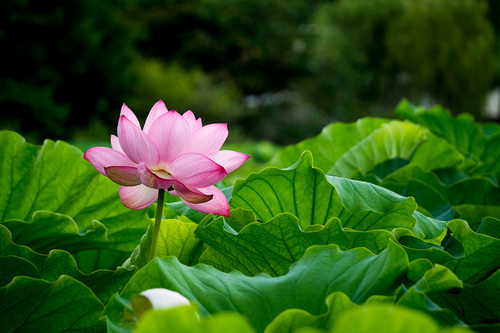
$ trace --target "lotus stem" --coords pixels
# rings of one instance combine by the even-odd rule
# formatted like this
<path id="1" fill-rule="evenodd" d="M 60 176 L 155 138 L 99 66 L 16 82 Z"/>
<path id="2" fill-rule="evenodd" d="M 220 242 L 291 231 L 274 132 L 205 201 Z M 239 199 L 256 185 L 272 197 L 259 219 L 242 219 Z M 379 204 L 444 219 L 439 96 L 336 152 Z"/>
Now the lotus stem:
<path id="1" fill-rule="evenodd" d="M 154 225 L 152 238 L 150 251 L 149 258 L 148 262 L 152 260 L 155 256 L 155 252 L 157 244 L 159 234 L 160 230 L 162 215 L 164 200 L 164 189 L 159 189 L 158 194 L 156 213 Z"/>

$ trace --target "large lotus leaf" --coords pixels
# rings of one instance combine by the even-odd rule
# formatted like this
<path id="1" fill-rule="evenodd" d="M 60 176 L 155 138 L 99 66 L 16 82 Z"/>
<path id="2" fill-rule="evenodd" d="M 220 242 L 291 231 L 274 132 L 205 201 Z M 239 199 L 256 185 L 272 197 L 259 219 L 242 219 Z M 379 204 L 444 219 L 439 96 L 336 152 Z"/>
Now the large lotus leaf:
<path id="1" fill-rule="evenodd" d="M 330 332 L 357 333 L 370 333 L 374 332 L 395 333 L 466 333 L 472 331 L 464 327 L 457 326 L 451 327 L 442 327 L 431 317 L 421 312 L 403 307 L 386 305 L 371 305 L 353 309 L 343 312 L 333 326 Z"/>
<path id="2" fill-rule="evenodd" d="M 427 312 L 442 323 L 447 325 L 459 323 L 466 323 L 470 325 L 482 325 L 487 329 L 494 332 L 493 324 L 500 325 L 500 309 L 497 305 L 500 301 L 500 270 L 494 273 L 484 281 L 473 286 L 461 283 L 454 274 L 446 268 L 437 264 L 433 266 L 431 262 L 426 259 L 418 259 L 410 263 L 409 276 L 411 280 L 419 280 L 411 288 L 402 295 L 397 303 Z"/>
<path id="3" fill-rule="evenodd" d="M 281 167 L 285 167 L 294 163 L 303 151 L 308 150 L 314 154 L 316 166 L 323 170 L 328 174 L 339 176 L 350 177 L 356 172 L 362 171 L 364 173 L 371 171 L 379 164 L 390 160 L 411 161 L 420 165 L 427 169 L 439 169 L 453 167 L 470 167 L 478 162 L 467 160 L 455 147 L 426 129 L 407 122 L 368 118 L 362 118 L 355 123 L 347 124 L 338 123 L 326 126 L 320 135 L 303 141 L 293 146 L 289 146 L 278 153 L 269 164 Z"/>
<path id="4" fill-rule="evenodd" d="M 421 166 L 416 164 L 410 164 L 390 174 L 380 182 L 374 181 L 377 184 L 401 195 L 414 197 L 419 206 L 424 208 L 435 218 L 445 220 L 449 220 L 453 218 L 454 214 L 453 208 L 449 201 L 447 194 L 446 187 L 440 182 L 435 173 L 431 171 L 423 170 Z"/>
<path id="5" fill-rule="evenodd" d="M 331 166 L 327 173 L 328 174 L 346 177 L 350 177 L 355 170 L 359 169 L 363 172 L 371 171 L 379 163 L 396 158 L 409 160 L 414 152 L 426 139 L 426 135 L 425 130 L 412 124 L 399 121 L 392 121 L 389 123 L 384 124 L 370 135 L 359 142 L 348 151 Z"/>
<path id="6" fill-rule="evenodd" d="M 464 167 L 470 164 L 456 148 L 444 140 L 436 136 L 424 128 L 418 126 L 407 122 L 393 121 L 382 126 L 352 148 L 341 157 L 327 172 L 327 174 L 348 177 L 350 177 L 358 170 L 364 173 L 374 170 L 376 166 L 385 161 L 389 161 L 394 159 L 405 160 L 420 165 L 424 168 L 429 170 L 453 167 Z"/>
<path id="7" fill-rule="evenodd" d="M 495 238 L 500 239 L 500 219 L 489 217 L 487 217 L 482 220 L 480 225 L 476 232 L 483 234 L 488 235 Z"/>
<path id="8" fill-rule="evenodd" d="M 365 117 L 353 123 L 334 123 L 324 127 L 322 131 L 318 136 L 304 140 L 295 145 L 289 146 L 278 152 L 269 163 L 269 165 L 280 167 L 287 167 L 295 163 L 300 157 L 305 150 L 311 151 L 315 159 L 315 166 L 325 171 L 329 170 L 338 159 L 351 148 L 368 136 L 383 124 L 390 121 L 386 119 Z"/>
<path id="9" fill-rule="evenodd" d="M 124 320 L 122 313 L 131 311 L 128 299 L 134 295 L 151 288 L 164 288 L 179 292 L 199 307 L 201 315 L 213 314 L 228 311 L 240 312 L 261 332 L 280 313 L 289 308 L 295 308 L 307 311 L 313 315 L 317 315 L 327 311 L 325 300 L 327 296 L 336 291 L 344 292 L 354 303 L 363 303 L 370 295 L 392 295 L 406 274 L 408 262 L 403 250 L 392 242 L 378 256 L 363 248 L 357 248 L 343 253 L 336 245 L 310 247 L 299 261 L 292 265 L 288 273 L 280 277 L 272 277 L 266 274 L 261 274 L 254 277 L 248 277 L 239 272 L 223 273 L 212 267 L 202 264 L 192 267 L 181 265 L 175 257 L 153 260 L 135 275 L 120 295 L 113 296 L 104 313 L 108 316 L 108 326 L 112 332 L 127 329 L 119 324 Z"/>
<path id="10" fill-rule="evenodd" d="M 12 279 L 18 276 L 28 276 L 36 278 L 41 278 L 51 282 L 58 280 L 61 275 L 68 275 L 87 285 L 102 302 L 106 303 L 113 294 L 121 290 L 135 272 L 135 269 L 127 269 L 120 266 L 116 271 L 106 270 L 99 270 L 95 271 L 90 274 L 85 274 L 80 271 L 74 259 L 68 252 L 61 250 L 51 250 L 48 255 L 39 254 L 27 247 L 18 245 L 13 242 L 11 234 L 7 228 L 0 224 L 0 265 L 2 274 L 0 286 L 10 283 Z"/>
<path id="11" fill-rule="evenodd" d="M 37 268 L 30 262 L 26 259 L 14 256 L 6 256 L 2 254 L 0 258 L 0 272 L 3 272 L 0 276 L 0 287 L 1 287 L 9 283 L 17 276 L 26 276 L 36 278 L 42 278 Z"/>
<path id="12" fill-rule="evenodd" d="M 464 204 L 454 207 L 457 217 L 464 220 L 468 222 L 472 229 L 477 230 L 485 217 L 492 217 L 500 220 L 500 205 L 478 205 Z"/>
<path id="13" fill-rule="evenodd" d="M 327 180 L 335 186 L 339 194 L 339 198 L 343 205 L 350 211 L 360 211 L 373 210 L 378 211 L 382 210 L 384 206 L 388 205 L 382 201 L 395 203 L 396 202 L 410 199 L 415 200 L 412 198 L 407 198 L 400 196 L 394 192 L 381 190 L 384 188 L 369 183 L 352 180 L 346 178 L 327 176 Z M 438 239 L 446 229 L 446 222 L 434 219 L 426 216 L 418 211 L 414 211 L 412 215 L 416 222 L 412 230 L 417 236 L 429 239 Z M 358 229 L 358 224 L 354 227 L 348 223 L 343 225 L 347 227 Z M 399 228 L 406 227 L 401 224 Z M 402 219 L 401 215 L 399 218 Z"/>
<path id="14" fill-rule="evenodd" d="M 147 228 L 148 222 L 145 211 L 136 211 L 128 209 L 121 204 L 118 195 L 118 186 L 98 173 L 91 165 L 82 158 L 82 151 L 62 141 L 54 142 L 47 139 L 42 146 L 36 146 L 26 143 L 24 139 L 16 133 L 8 131 L 0 131 L 0 180 L 2 184 L 0 191 L 0 221 L 17 220 L 31 222 L 36 211 L 50 211 L 66 215 L 72 218 L 82 232 L 93 228 L 93 221 L 98 220 L 108 228 L 108 246 L 104 249 L 80 251 L 76 257 L 83 271 L 90 272 L 98 268 L 113 268 L 126 259 L 134 249 Z"/>
<path id="15" fill-rule="evenodd" d="M 397 299 L 397 304 L 413 308 L 427 313 L 435 318 L 441 325 L 451 325 L 462 324 L 453 310 L 445 307 L 441 307 L 431 300 L 429 296 L 433 296 L 440 292 L 450 292 L 455 293 L 463 287 L 462 282 L 447 268 L 438 264 L 434 265 L 426 259 L 418 259 L 411 262 L 408 277 L 414 284 Z"/>
<path id="16" fill-rule="evenodd" d="M 101 222 L 94 221 L 93 225 L 84 231 L 80 231 L 74 220 L 69 216 L 47 211 L 38 211 L 33 214 L 33 217 L 30 222 L 25 222 L 21 220 L 8 220 L 1 223 L 11 231 L 13 240 L 17 244 L 27 245 L 36 252 L 43 253 L 47 253 L 54 249 L 62 249 L 72 253 L 90 249 L 108 246 L 107 229 Z"/>
<path id="17" fill-rule="evenodd" d="M 345 333 L 380 332 L 403 333 L 413 332 L 420 333 L 427 333 L 431 332 L 440 333 L 470 333 L 474 331 L 462 326 L 443 327 L 430 316 L 420 311 L 416 311 L 402 306 L 393 306 L 386 304 L 370 304 L 362 307 L 357 307 L 353 309 L 340 312 L 333 325 L 326 329 L 320 329 L 315 327 L 318 323 L 317 317 L 321 318 L 321 316 L 312 316 L 306 313 L 301 316 L 296 313 L 289 313 L 288 315 L 296 315 L 292 317 L 277 318 L 287 320 L 286 322 L 279 322 L 280 326 L 271 323 L 265 333 L 291 332 L 302 333 L 324 333 L 329 332 L 334 333 L 341 332 Z M 297 327 L 297 330 L 292 330 Z"/>
<path id="18" fill-rule="evenodd" d="M 318 315 L 312 315 L 306 311 L 297 309 L 289 309 L 284 311 L 275 318 L 267 327 L 265 333 L 293 332 L 301 328 L 317 328 L 329 331 L 341 313 L 350 309 L 358 308 L 361 306 L 354 304 L 343 292 L 335 292 L 327 297 L 326 302 L 328 309 L 326 313 Z"/>
<path id="19" fill-rule="evenodd" d="M 471 155 L 480 161 L 477 172 L 500 172 L 500 130 L 490 131 L 487 136 L 482 125 L 475 123 L 473 117 L 467 114 L 462 114 L 454 118 L 449 111 L 439 107 L 435 107 L 428 109 L 416 107 L 404 100 L 397 108 L 396 112 L 403 117 L 428 128 L 437 135 L 443 138 L 460 149 L 466 155 Z"/>
<path id="20" fill-rule="evenodd" d="M 265 223 L 256 222 L 249 224 L 237 234 L 232 228 L 231 221 L 226 223 L 222 217 L 199 225 L 196 234 L 203 241 L 210 246 L 201 256 L 200 262 L 211 265 L 222 271 L 228 272 L 236 270 L 251 276 L 264 272 L 272 276 L 280 276 L 287 273 L 291 265 L 302 257 L 307 248 L 313 245 L 320 245 L 337 244 L 342 252 L 356 247 L 364 247 L 375 253 L 382 251 L 387 245 L 390 239 L 396 240 L 390 232 L 383 230 L 363 231 L 343 230 L 338 219 L 333 218 L 327 222 L 325 226 L 320 225 L 316 228 L 302 230 L 296 217 L 288 213 L 282 213 Z M 233 216 L 239 213 L 233 212 Z"/>
<path id="21" fill-rule="evenodd" d="M 246 333 L 255 333 L 255 329 L 251 325 L 244 317 L 236 313 L 220 313 L 213 316 L 199 318 L 194 306 L 184 306 L 158 311 L 148 311 L 140 318 L 134 331 L 136 333 L 214 333 L 223 332 Z"/>
<path id="22" fill-rule="evenodd" d="M 450 235 L 444 248 L 439 246 L 427 243 L 412 236 L 404 236 L 399 238 L 399 242 L 403 245 L 411 261 L 420 258 L 425 258 L 429 260 L 433 263 L 437 263 L 447 267 L 452 271 L 462 280 L 469 285 L 473 285 L 483 280 L 500 267 L 500 258 L 498 254 L 500 250 L 500 240 L 487 235 L 477 233 L 470 229 L 467 223 L 462 220 L 455 220 L 448 222 Z"/>
<path id="23" fill-rule="evenodd" d="M 492 275 L 482 282 L 472 286 L 465 283 L 463 289 L 453 293 L 440 293 L 436 295 L 431 295 L 432 300 L 442 307 L 447 307 L 454 310 L 455 314 L 463 321 L 470 325 L 481 324 L 500 324 L 500 293 L 500 270 L 496 270 Z"/>
<path id="24" fill-rule="evenodd" d="M 500 205 L 500 188 L 496 182 L 488 177 L 478 176 L 456 179 L 451 183 L 446 178 L 446 183 L 440 179 L 437 173 L 429 170 L 424 170 L 420 165 L 412 163 L 401 168 L 391 173 L 381 181 L 377 181 L 375 178 L 369 179 L 374 183 L 389 189 L 404 196 L 410 196 L 414 197 L 419 205 L 425 207 L 434 217 L 449 220 L 454 217 L 454 207 L 462 205 L 472 206 L 479 210 L 478 214 L 483 217 L 489 214 L 487 210 L 482 213 L 479 212 L 485 206 L 496 206 Z M 461 217 L 467 220 L 467 216 Z"/>
<path id="25" fill-rule="evenodd" d="M 198 225 L 192 222 L 188 219 L 184 217 L 180 217 L 180 219 L 167 219 L 161 221 L 160 229 L 155 254 L 158 257 L 176 256 L 181 263 L 187 265 L 193 265 L 197 263 L 203 248 L 203 244 L 200 240 L 196 238 L 194 232 Z M 152 233 L 153 223 L 151 225 L 130 258 L 125 264 L 126 267 L 136 266 L 140 268 L 147 264 L 149 260 L 149 255 L 152 238 Z"/>
<path id="26" fill-rule="evenodd" d="M 90 289 L 80 282 L 70 277 L 63 275 L 57 281 L 53 282 L 27 277 L 17 277 L 9 284 L 0 288 L 0 321 L 2 325 L 2 332 L 102 332 L 105 328 L 105 323 L 99 319 L 104 306 L 95 296 Z"/>
<path id="27" fill-rule="evenodd" d="M 233 187 L 231 207 L 236 208 L 242 208 L 254 211 L 258 220 L 266 222 L 281 213 L 288 212 L 298 217 L 302 228 L 316 224 L 324 224 L 333 217 L 338 217 L 344 227 L 362 231 L 378 229 L 391 230 L 395 228 L 402 228 L 413 229 L 418 223 L 425 224 L 432 224 L 427 226 L 422 225 L 419 230 L 433 231 L 431 234 L 419 234 L 423 237 L 434 238 L 439 236 L 445 228 L 444 224 L 437 220 L 425 219 L 413 214 L 417 206 L 413 198 L 406 198 L 378 186 L 371 184 L 337 177 L 327 176 L 320 170 L 312 166 L 312 154 L 306 151 L 294 166 L 282 170 L 270 167 L 257 174 L 252 174 L 247 180 L 238 180 Z"/>

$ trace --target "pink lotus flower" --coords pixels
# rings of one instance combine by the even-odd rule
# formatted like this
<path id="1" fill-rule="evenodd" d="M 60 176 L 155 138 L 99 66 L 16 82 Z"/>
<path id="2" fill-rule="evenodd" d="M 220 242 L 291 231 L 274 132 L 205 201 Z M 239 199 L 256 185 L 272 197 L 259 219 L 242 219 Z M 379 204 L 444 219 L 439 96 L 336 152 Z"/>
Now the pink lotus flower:
<path id="1" fill-rule="evenodd" d="M 250 156 L 234 151 L 220 149 L 228 135 L 227 124 L 213 124 L 202 126 L 201 118 L 196 119 L 192 112 L 188 111 L 181 115 L 175 111 L 168 111 L 163 102 L 159 100 L 151 110 L 142 129 L 136 116 L 124 103 L 122 107 L 117 132 L 118 136 L 111 135 L 112 148 L 98 147 L 88 149 L 84 156 L 98 171 L 120 185 L 119 194 L 122 202 L 127 208 L 140 209 L 147 207 L 156 201 L 159 189 L 163 189 L 172 195 L 179 196 L 186 205 L 198 211 L 225 216 L 229 216 L 229 205 L 223 193 L 213 185 L 223 179 L 229 173 L 241 166 Z"/>

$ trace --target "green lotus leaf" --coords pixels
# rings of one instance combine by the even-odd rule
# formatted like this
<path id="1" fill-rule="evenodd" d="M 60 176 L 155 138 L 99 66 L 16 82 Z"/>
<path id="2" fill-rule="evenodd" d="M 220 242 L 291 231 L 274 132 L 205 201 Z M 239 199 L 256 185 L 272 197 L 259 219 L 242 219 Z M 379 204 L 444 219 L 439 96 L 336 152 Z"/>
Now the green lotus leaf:
<path id="1" fill-rule="evenodd" d="M 95 296 L 90 289 L 80 282 L 70 277 L 63 275 L 56 281 L 52 282 L 28 277 L 18 276 L 9 284 L 0 288 L 0 320 L 2 324 L 2 332 L 102 332 L 105 328 L 105 322 L 99 320 L 104 306 Z"/>
<path id="2" fill-rule="evenodd" d="M 475 176 L 456 179 L 450 179 L 443 177 L 444 173 L 425 170 L 419 165 L 415 164 L 409 164 L 397 170 L 390 174 L 381 181 L 372 178 L 371 181 L 379 185 L 389 189 L 404 196 L 410 196 L 414 197 L 419 205 L 425 207 L 434 217 L 448 220 L 458 216 L 467 220 L 474 230 L 481 219 L 485 216 L 493 214 L 500 214 L 493 208 L 500 204 L 500 188 L 494 179 L 486 176 Z M 359 177 L 362 181 L 365 177 Z"/>
<path id="3" fill-rule="evenodd" d="M 352 124 L 333 124 L 325 127 L 320 135 L 303 141 L 294 146 L 290 146 L 279 152 L 269 164 L 284 167 L 293 164 L 304 150 L 310 150 L 316 158 L 315 165 L 330 175 L 350 177 L 357 172 L 367 173 L 373 170 L 382 163 L 392 160 L 412 162 L 430 170 L 455 167 L 466 168 L 476 164 L 477 162 L 468 160 L 458 151 L 456 147 L 424 128 L 409 122 L 363 118 Z"/>
<path id="4" fill-rule="evenodd" d="M 96 221 L 84 231 L 80 231 L 74 220 L 68 216 L 48 211 L 38 211 L 33 214 L 33 217 L 30 222 L 26 222 L 19 220 L 8 220 L 1 223 L 11 231 L 13 240 L 17 244 L 29 245 L 30 248 L 39 253 L 47 253 L 54 249 L 62 249 L 72 253 L 101 247 L 108 246 L 107 229 L 102 223 Z"/>
<path id="5" fill-rule="evenodd" d="M 473 116 L 466 114 L 462 114 L 454 118 L 449 111 L 438 106 L 430 109 L 426 109 L 421 107 L 417 107 L 406 101 L 402 101 L 395 111 L 403 117 L 426 127 L 436 134 L 455 146 L 467 156 L 471 156 L 471 160 L 476 160 L 476 164 L 477 172 L 500 172 L 500 130 L 492 125 L 488 127 L 487 134 L 484 127 L 474 121 Z"/>
<path id="6" fill-rule="evenodd" d="M 447 243 L 444 247 L 433 245 L 412 236 L 404 236 L 399 238 L 399 241 L 403 246 L 409 257 L 410 261 L 420 258 L 424 258 L 429 260 L 433 263 L 437 263 L 445 266 L 455 273 L 459 278 L 469 285 L 473 285 L 488 277 L 491 273 L 500 267 L 500 258 L 498 254 L 500 250 L 500 239 L 477 233 L 470 229 L 467 223 L 462 220 L 455 220 L 448 222 L 450 236 L 445 240 Z"/>
<path id="7" fill-rule="evenodd" d="M 36 278 L 42 278 L 37 268 L 30 262 L 26 259 L 14 256 L 4 256 L 3 253 L 0 259 L 0 272 L 3 272 L 0 276 L 0 287 L 1 287 L 9 283 L 17 276 L 26 276 Z"/>
<path id="8" fill-rule="evenodd" d="M 299 220 L 295 216 L 288 213 L 282 213 L 265 223 L 255 222 L 247 225 L 237 233 L 232 227 L 232 221 L 238 220 L 238 212 L 234 210 L 231 214 L 232 220 L 227 222 L 222 217 L 200 224 L 196 231 L 198 237 L 210 246 L 201 256 L 200 262 L 211 265 L 222 271 L 228 272 L 236 270 L 251 276 L 264 272 L 272 276 L 279 276 L 287 273 L 291 265 L 302 257 L 307 248 L 313 245 L 320 245 L 337 244 L 342 252 L 356 247 L 364 247 L 375 253 L 381 252 L 387 245 L 390 239 L 396 240 L 390 232 L 383 230 L 364 231 L 344 230 L 337 218 L 330 219 L 325 226 L 320 225 L 312 230 L 300 228 Z"/>
<path id="9" fill-rule="evenodd" d="M 392 230 L 396 228 L 405 228 L 412 229 L 418 224 L 423 224 L 415 230 L 421 237 L 436 238 L 445 230 L 445 223 L 440 221 L 424 218 L 419 214 L 414 214 L 417 206 L 413 198 L 406 198 L 380 187 L 371 184 L 338 177 L 327 176 L 320 170 L 312 166 L 312 154 L 306 151 L 295 165 L 286 169 L 267 168 L 258 174 L 252 174 L 247 180 L 238 180 L 233 187 L 231 207 L 236 208 L 242 208 L 254 211 L 258 221 L 268 221 L 278 214 L 286 212 L 298 217 L 302 228 L 315 224 L 324 224 L 333 217 L 338 217 L 344 227 L 362 231 L 378 229 Z M 424 234 L 424 230 L 430 234 Z"/>
<path id="10" fill-rule="evenodd" d="M 379 313 L 380 317 L 385 317 L 389 322 L 393 322 L 392 314 L 400 309 L 414 308 L 413 313 L 434 322 L 432 326 L 435 331 L 438 326 L 444 331 L 456 329 L 455 325 L 462 324 L 450 310 L 440 308 L 427 298 L 427 294 L 451 291 L 462 288 L 462 284 L 452 272 L 443 266 L 437 265 L 433 267 L 431 263 L 421 258 L 411 263 L 409 274 L 414 275 L 417 279 L 413 286 L 402 294 L 395 305 L 396 298 L 376 295 L 370 297 L 363 306 L 356 305 L 344 294 L 340 292 L 333 293 L 327 298 L 328 312 L 318 315 L 312 315 L 304 310 L 292 309 L 287 310 L 276 317 L 266 329 L 266 333 L 281 332 L 294 332 L 299 329 L 312 328 L 320 329 L 324 332 L 338 332 L 339 327 L 343 326 L 343 315 L 350 310 L 363 310 L 363 314 L 374 308 L 387 308 L 387 313 Z M 371 322 L 372 318 L 364 323 L 362 327 L 356 328 L 362 331 L 364 326 L 372 331 L 378 331 L 383 327 Z M 394 329 L 399 332 L 399 327 L 383 328 L 384 332 Z M 367 319 L 361 316 L 356 321 L 363 321 Z M 429 304 L 434 304 L 434 308 L 428 308 Z"/>
<path id="11" fill-rule="evenodd" d="M 285 310 L 274 319 L 266 328 L 265 333 L 294 332 L 302 328 L 317 328 L 325 331 L 329 331 L 339 317 L 341 313 L 350 309 L 358 308 L 361 306 L 354 304 L 343 292 L 335 292 L 327 297 L 326 302 L 328 309 L 326 313 L 318 315 L 312 315 L 306 311 L 297 309 L 293 309 Z"/>
<path id="12" fill-rule="evenodd" d="M 478 205 L 465 204 L 454 207 L 457 217 L 467 221 L 473 230 L 477 230 L 484 218 L 488 217 L 492 217 L 496 219 L 500 219 L 500 205 Z"/>
<path id="13" fill-rule="evenodd" d="M 209 333 L 224 332 L 247 333 L 255 333 L 254 329 L 247 321 L 244 317 L 235 313 L 220 313 L 213 316 L 199 318 L 195 309 L 193 306 L 184 306 L 165 310 L 153 311 L 148 311 L 138 322 L 134 333 L 161 333 L 165 332 L 186 333 Z"/>
<path id="14" fill-rule="evenodd" d="M 396 158 L 408 160 L 419 146 L 427 140 L 425 130 L 412 124 L 398 121 L 392 121 L 383 125 L 369 136 L 360 141 L 335 162 L 327 172 L 327 174 L 346 177 L 350 177 L 354 171 L 358 169 L 365 173 L 369 172 L 379 163 Z"/>
<path id="15" fill-rule="evenodd" d="M 448 333 L 464 333 L 472 331 L 464 327 L 456 326 L 443 328 L 431 317 L 421 312 L 399 306 L 381 305 L 372 305 L 348 310 L 341 314 L 329 332 L 358 333 L 372 333 L 375 328 L 378 332 L 397 333 L 439 333 L 443 332 Z"/>
<path id="16" fill-rule="evenodd" d="M 278 152 L 268 164 L 274 166 L 283 168 L 294 164 L 300 157 L 305 150 L 311 151 L 315 159 L 315 165 L 322 170 L 326 171 L 330 169 L 339 158 L 354 146 L 390 120 L 385 119 L 365 117 L 353 123 L 334 123 L 324 127 L 322 131 L 318 136 L 304 140 L 295 145 L 289 146 Z"/>
<path id="17" fill-rule="evenodd" d="M 98 249 L 83 249 L 75 255 L 80 268 L 85 272 L 89 273 L 98 268 L 114 268 L 124 261 L 134 249 L 145 231 L 149 222 L 145 210 L 133 211 L 123 206 L 118 196 L 118 186 L 100 174 L 87 162 L 82 157 L 82 151 L 64 142 L 47 140 L 40 146 L 30 145 L 19 135 L 10 131 L 0 131 L 0 180 L 3 184 L 0 190 L 0 222 L 11 220 L 25 221 L 29 224 L 39 211 L 48 211 L 68 216 L 74 221 L 80 231 L 94 230 L 96 225 L 93 221 L 98 221 L 107 228 L 108 241 Z M 53 215 L 56 220 L 64 218 Z M 16 230 L 12 232 L 17 235 Z"/>
<path id="18" fill-rule="evenodd" d="M 406 274 L 408 262 L 403 250 L 394 243 L 389 243 L 385 250 L 376 255 L 361 247 L 343 253 L 336 245 L 322 246 L 313 246 L 308 249 L 301 260 L 292 265 L 288 273 L 280 277 L 272 277 L 266 274 L 260 274 L 254 277 L 248 277 L 239 272 L 223 273 L 212 267 L 202 264 L 192 267 L 184 266 L 174 257 L 155 259 L 134 275 L 121 294 L 113 297 L 104 312 L 108 317 L 108 326 L 111 332 L 126 331 L 130 329 L 123 314 L 131 311 L 129 300 L 131 296 L 152 288 L 165 288 L 179 292 L 199 307 L 201 316 L 229 311 L 238 312 L 248 318 L 258 331 L 262 331 L 278 314 L 289 308 L 295 308 L 307 311 L 313 315 L 317 315 L 327 311 L 325 299 L 335 291 L 340 291 L 347 295 L 354 303 L 363 303 L 370 295 L 392 295 Z"/>
<path id="19" fill-rule="evenodd" d="M 500 239 L 500 219 L 491 217 L 487 217 L 482 220 L 480 225 L 478 228 L 477 232 L 480 233 L 499 239 Z"/>
<path id="20" fill-rule="evenodd" d="M 74 259 L 68 252 L 61 250 L 51 250 L 48 255 L 39 254 L 27 247 L 18 245 L 12 242 L 11 233 L 7 228 L 0 224 L 0 265 L 2 273 L 2 285 L 8 284 L 17 276 L 26 276 L 43 279 L 49 282 L 54 282 L 59 279 L 61 275 L 68 275 L 85 284 L 91 289 L 101 302 L 106 303 L 113 294 L 121 290 L 131 277 L 135 273 L 136 269 L 127 269 L 121 266 L 115 270 L 99 270 L 95 271 L 90 274 L 85 274 L 80 271 Z"/>
<path id="21" fill-rule="evenodd" d="M 459 324 L 463 325 L 464 323 L 458 319 L 453 309 L 449 309 L 445 306 L 441 307 L 432 301 L 432 297 L 440 292 L 448 292 L 455 293 L 463 287 L 463 283 L 447 268 L 439 264 L 433 265 L 428 259 L 418 259 L 411 262 L 408 274 L 408 278 L 414 282 L 409 289 L 404 292 L 397 300 L 396 304 L 401 305 L 425 312 L 430 315 L 442 325 L 451 326 Z"/>
<path id="22" fill-rule="evenodd" d="M 497 270 L 485 280 L 475 285 L 464 284 L 463 289 L 453 293 L 440 293 L 436 295 L 431 295 L 431 300 L 443 307 L 447 307 L 453 310 L 456 315 L 464 322 L 470 325 L 483 324 L 495 324 L 498 326 L 500 323 L 500 309 L 497 304 L 500 304 L 500 270 Z M 495 331 L 494 327 L 490 327 L 491 331 Z"/>

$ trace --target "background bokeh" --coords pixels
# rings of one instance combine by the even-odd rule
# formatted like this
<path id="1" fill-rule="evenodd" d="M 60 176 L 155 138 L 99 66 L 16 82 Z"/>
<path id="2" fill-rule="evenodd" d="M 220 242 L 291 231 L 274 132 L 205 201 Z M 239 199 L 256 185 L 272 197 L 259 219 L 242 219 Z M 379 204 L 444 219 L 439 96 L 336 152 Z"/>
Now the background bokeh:
<path id="1" fill-rule="evenodd" d="M 35 144 L 46 138 L 74 141 L 106 141 L 115 130 L 121 105 L 124 101 L 143 121 L 155 101 L 162 99 L 168 108 L 183 112 L 189 109 L 206 122 L 229 122 L 232 142 L 268 140 L 278 144 L 293 143 L 316 134 L 327 124 L 334 121 L 353 121 L 364 116 L 393 117 L 394 106 L 405 96 L 415 104 L 433 105 L 439 103 L 455 113 L 468 112 L 483 121 L 488 94 L 496 90 L 500 98 L 500 0 L 337 0 L 333 1 L 267 0 L 1 0 L 0 8 L 0 128 L 18 131 Z"/>

